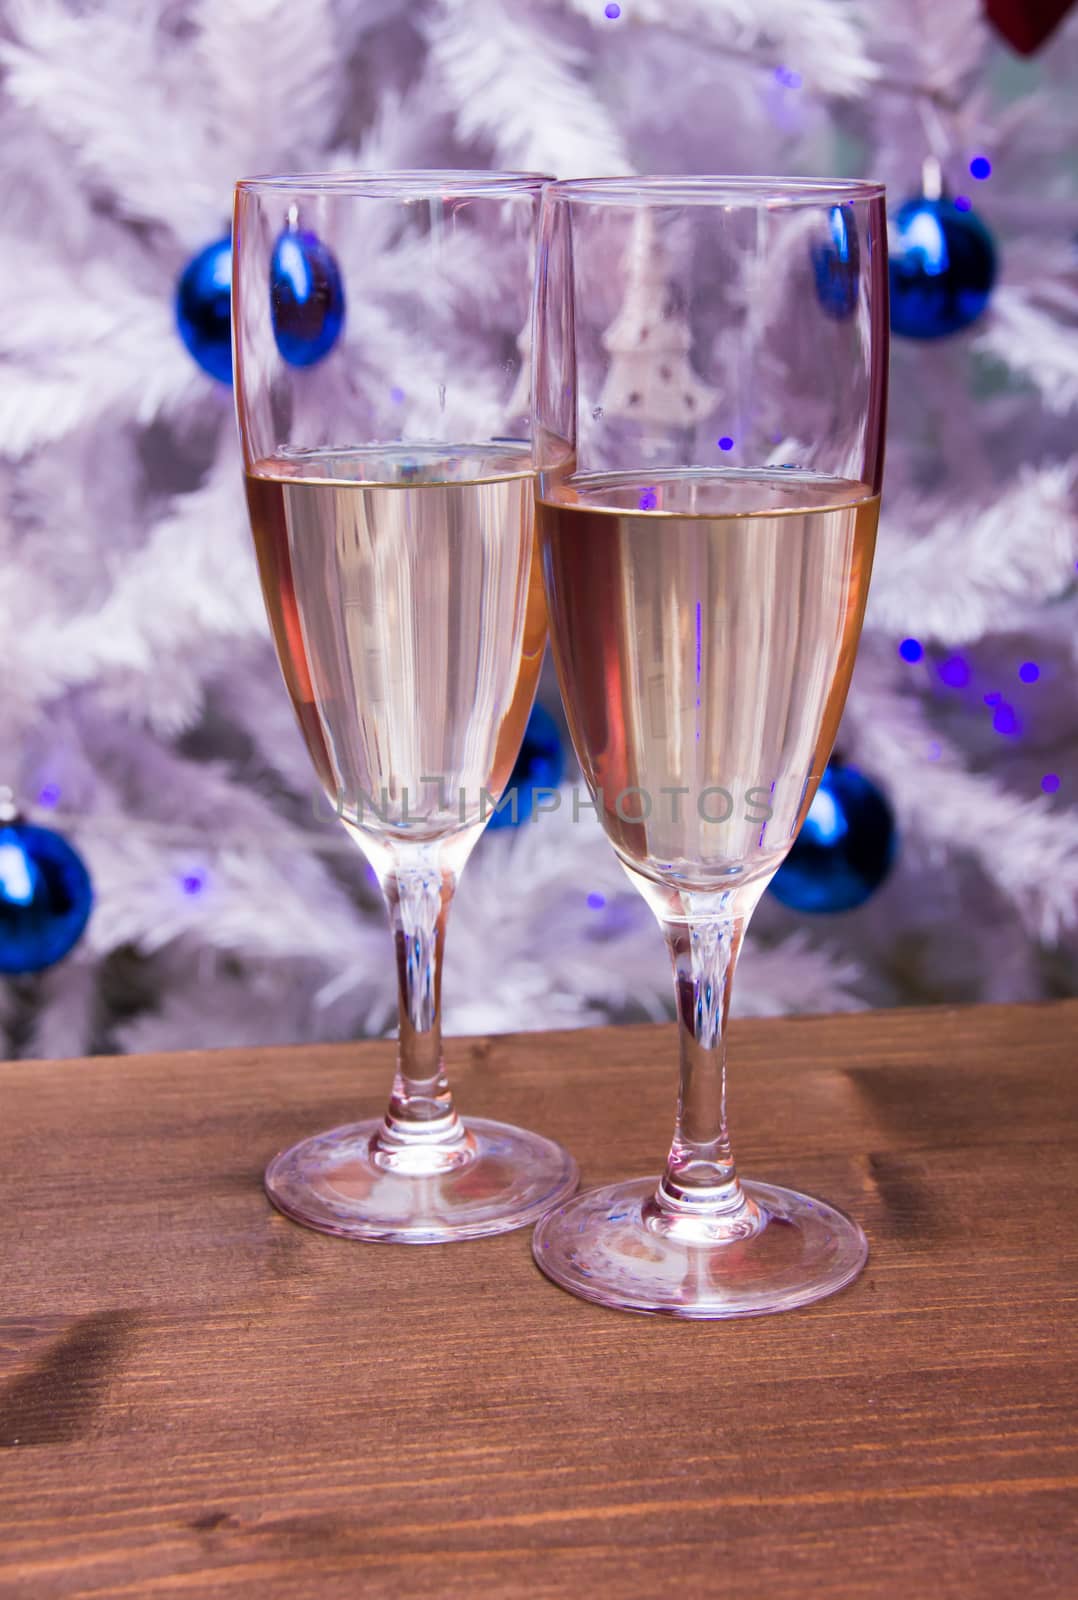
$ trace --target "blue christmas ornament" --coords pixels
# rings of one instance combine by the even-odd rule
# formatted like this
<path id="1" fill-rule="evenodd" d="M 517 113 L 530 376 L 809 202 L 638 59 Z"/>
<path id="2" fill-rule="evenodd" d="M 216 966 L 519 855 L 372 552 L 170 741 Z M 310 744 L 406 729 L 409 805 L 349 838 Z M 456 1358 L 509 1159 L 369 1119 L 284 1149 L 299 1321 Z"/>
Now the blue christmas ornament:
<path id="1" fill-rule="evenodd" d="M 0 810 L 0 973 L 14 975 L 33 973 L 58 963 L 74 947 L 86 925 L 92 906 L 92 888 L 87 870 L 78 854 L 58 832 L 15 819 L 5 820 Z"/>
<path id="2" fill-rule="evenodd" d="M 488 827 L 497 828 L 515 825 L 525 821 L 533 811 L 536 790 L 556 788 L 563 776 L 565 761 L 562 739 L 555 719 L 541 705 L 536 704 L 531 713 L 520 752 L 503 799 L 502 807 L 490 816 Z M 514 792 L 516 796 L 515 815 L 512 803 Z"/>
<path id="3" fill-rule="evenodd" d="M 892 809 L 879 789 L 852 766 L 829 765 L 792 849 L 770 885 L 771 891 L 782 904 L 804 913 L 849 911 L 864 904 L 887 877 L 897 845 Z"/>
<path id="4" fill-rule="evenodd" d="M 282 358 L 292 366 L 300 368 L 314 365 L 329 352 L 339 337 L 344 322 L 345 300 L 340 271 L 335 258 L 314 232 L 300 230 L 291 224 L 279 235 L 274 248 L 270 269 L 271 309 L 275 340 Z"/>
<path id="5" fill-rule="evenodd" d="M 853 314 L 858 300 L 860 265 L 860 248 L 853 209 L 836 206 L 830 209 L 828 220 L 829 241 L 812 244 L 812 257 L 817 297 L 823 312 L 835 320 L 845 320 Z"/>
<path id="6" fill-rule="evenodd" d="M 231 310 L 232 249 L 230 236 L 226 236 L 209 245 L 192 258 L 181 275 L 177 286 L 175 308 L 177 324 L 184 343 L 198 364 L 211 376 L 226 384 L 232 383 Z"/>
<path id="7" fill-rule="evenodd" d="M 943 337 L 970 326 L 985 310 L 996 278 L 997 262 L 993 237 L 972 210 L 959 208 L 951 199 L 918 197 L 905 202 L 892 222 L 890 249 L 890 309 L 892 330 L 898 335 L 925 340 Z"/>

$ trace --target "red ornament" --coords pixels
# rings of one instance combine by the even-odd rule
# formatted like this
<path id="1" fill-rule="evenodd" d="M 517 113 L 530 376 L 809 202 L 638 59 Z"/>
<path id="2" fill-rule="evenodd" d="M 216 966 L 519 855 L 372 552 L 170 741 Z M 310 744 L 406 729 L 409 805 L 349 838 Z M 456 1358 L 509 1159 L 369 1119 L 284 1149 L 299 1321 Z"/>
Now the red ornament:
<path id="1" fill-rule="evenodd" d="M 1021 54 L 1032 54 L 1044 42 L 1071 8 L 1075 0 L 984 0 L 984 12 L 986 17 L 1009 44 Z"/>

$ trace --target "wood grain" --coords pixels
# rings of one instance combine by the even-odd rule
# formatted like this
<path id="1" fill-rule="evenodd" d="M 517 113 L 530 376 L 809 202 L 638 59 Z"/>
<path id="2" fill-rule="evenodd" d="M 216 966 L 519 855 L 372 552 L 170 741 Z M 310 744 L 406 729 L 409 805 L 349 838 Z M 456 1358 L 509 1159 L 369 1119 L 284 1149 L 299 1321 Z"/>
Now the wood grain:
<path id="1" fill-rule="evenodd" d="M 804 1311 L 736 1324 L 679 1324 L 601 1311 L 553 1289 L 532 1267 L 526 1234 L 427 1249 L 353 1244 L 305 1232 L 271 1212 L 259 1189 L 262 1165 L 281 1144 L 379 1107 L 389 1082 L 389 1044 L 0 1066 L 0 1594 L 17 1598 L 255 1596 L 262 1600 L 351 1600 L 361 1597 L 745 1597 L 749 1600 L 1071 1597 L 1078 1593 L 1075 1298 L 1078 1281 L 1078 1002 L 743 1023 L 733 1033 L 733 1129 L 743 1171 L 817 1192 L 856 1213 L 868 1230 L 873 1254 L 863 1279 L 843 1294 Z M 657 1170 L 672 1119 L 673 1031 L 644 1027 L 452 1042 L 451 1065 L 464 1108 L 526 1122 L 575 1148 L 587 1183 Z"/>

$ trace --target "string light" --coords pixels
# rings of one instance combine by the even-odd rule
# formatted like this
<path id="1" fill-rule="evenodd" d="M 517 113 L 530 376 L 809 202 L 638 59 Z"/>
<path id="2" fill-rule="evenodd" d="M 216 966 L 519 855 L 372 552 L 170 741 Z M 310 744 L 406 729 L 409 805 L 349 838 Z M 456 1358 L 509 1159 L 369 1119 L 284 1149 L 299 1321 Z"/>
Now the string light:
<path id="1" fill-rule="evenodd" d="M 965 658 L 959 655 L 954 655 L 943 661 L 938 668 L 938 674 L 943 683 L 952 688 L 962 688 L 969 684 L 971 674 L 969 665 Z"/>
<path id="2" fill-rule="evenodd" d="M 910 637 L 902 640 L 898 647 L 898 653 L 902 660 L 912 664 L 919 662 L 924 654 L 923 646 L 917 639 Z"/>

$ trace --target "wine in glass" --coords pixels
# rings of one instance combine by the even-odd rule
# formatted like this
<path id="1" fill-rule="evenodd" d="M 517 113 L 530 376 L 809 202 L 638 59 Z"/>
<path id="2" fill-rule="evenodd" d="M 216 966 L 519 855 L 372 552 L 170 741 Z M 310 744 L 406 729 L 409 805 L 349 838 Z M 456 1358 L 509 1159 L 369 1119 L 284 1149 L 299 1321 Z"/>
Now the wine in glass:
<path id="1" fill-rule="evenodd" d="M 533 700 L 547 632 L 534 522 L 534 465 L 521 372 L 528 352 L 536 225 L 544 178 L 530 174 L 423 172 L 264 178 L 240 181 L 236 192 L 233 297 L 236 398 L 245 459 L 248 504 L 266 604 L 283 675 L 317 775 L 345 827 L 367 856 L 382 888 L 395 942 L 400 1015 L 398 1065 L 387 1114 L 314 1135 L 274 1158 L 264 1178 L 272 1203 L 299 1222 L 335 1235 L 423 1243 L 495 1233 L 529 1224 L 576 1188 L 576 1165 L 561 1147 L 531 1131 L 457 1115 L 446 1079 L 440 1033 L 441 964 L 448 911 L 460 872 L 509 780 Z"/>
<path id="2" fill-rule="evenodd" d="M 831 1205 L 767 1183 L 740 1180 L 727 1133 L 724 1034 L 735 965 L 750 916 L 797 834 L 828 760 L 849 686 L 866 601 L 879 508 L 887 357 L 887 282 L 883 191 L 874 184 L 763 179 L 629 178 L 552 184 L 544 199 L 540 242 L 533 421 L 539 456 L 539 524 L 552 644 L 575 749 L 605 831 L 626 872 L 659 919 L 673 963 L 680 1034 L 680 1087 L 674 1137 L 664 1174 L 583 1193 L 550 1213 L 535 1231 L 535 1259 L 553 1280 L 587 1299 L 631 1310 L 703 1318 L 758 1314 L 803 1304 L 840 1288 L 859 1273 L 868 1253 L 862 1229 Z"/>

